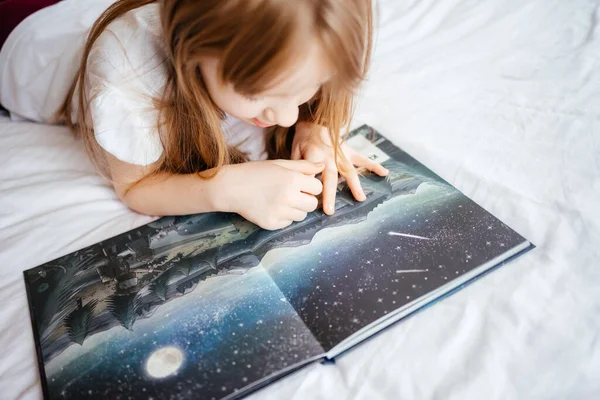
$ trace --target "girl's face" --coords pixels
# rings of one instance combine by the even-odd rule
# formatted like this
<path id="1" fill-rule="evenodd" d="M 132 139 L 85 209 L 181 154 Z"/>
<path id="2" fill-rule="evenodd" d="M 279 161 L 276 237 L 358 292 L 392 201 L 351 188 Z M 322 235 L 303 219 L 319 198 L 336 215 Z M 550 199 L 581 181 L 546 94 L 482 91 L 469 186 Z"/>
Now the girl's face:
<path id="1" fill-rule="evenodd" d="M 219 59 L 215 57 L 206 58 L 200 61 L 200 69 L 209 93 L 212 99 L 221 110 L 234 117 L 263 128 L 275 125 L 289 127 L 295 124 L 298 118 L 299 106 L 310 100 L 317 92 L 321 86 L 331 78 L 332 74 L 330 65 L 326 62 L 327 58 L 320 45 L 309 46 L 305 57 L 300 58 L 300 62 L 289 69 L 276 85 L 261 93 L 249 97 L 235 91 L 233 84 L 221 81 L 219 77 Z"/>

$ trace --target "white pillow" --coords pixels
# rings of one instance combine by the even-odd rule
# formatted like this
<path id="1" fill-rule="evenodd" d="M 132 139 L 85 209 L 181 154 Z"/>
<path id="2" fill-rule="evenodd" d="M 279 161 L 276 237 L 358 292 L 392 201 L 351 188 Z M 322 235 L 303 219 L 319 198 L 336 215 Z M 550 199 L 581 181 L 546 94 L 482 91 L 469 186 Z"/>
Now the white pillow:
<path id="1" fill-rule="evenodd" d="M 13 119 L 25 119 L 40 122 L 50 122 L 56 111 L 62 103 L 73 80 L 80 63 L 81 53 L 89 28 L 105 9 L 116 0 L 65 0 L 40 10 L 25 19 L 9 35 L 0 52 L 0 104 L 9 111 Z"/>

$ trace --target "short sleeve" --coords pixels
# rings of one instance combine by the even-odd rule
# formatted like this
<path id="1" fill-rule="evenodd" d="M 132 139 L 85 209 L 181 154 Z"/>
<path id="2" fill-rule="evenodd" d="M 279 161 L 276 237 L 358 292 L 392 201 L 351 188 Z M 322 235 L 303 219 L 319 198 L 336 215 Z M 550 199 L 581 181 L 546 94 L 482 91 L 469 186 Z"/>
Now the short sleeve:
<path id="1" fill-rule="evenodd" d="M 158 122 L 159 115 L 154 101 L 162 95 L 166 79 L 164 50 L 159 43 L 160 35 L 150 27 L 152 17 L 145 6 L 146 15 L 134 14 L 130 13 L 112 23 L 98 38 L 88 56 L 85 86 L 87 97 L 89 102 L 88 115 L 97 142 L 106 151 L 123 162 L 138 165 L 148 165 L 158 161 L 163 151 Z"/>

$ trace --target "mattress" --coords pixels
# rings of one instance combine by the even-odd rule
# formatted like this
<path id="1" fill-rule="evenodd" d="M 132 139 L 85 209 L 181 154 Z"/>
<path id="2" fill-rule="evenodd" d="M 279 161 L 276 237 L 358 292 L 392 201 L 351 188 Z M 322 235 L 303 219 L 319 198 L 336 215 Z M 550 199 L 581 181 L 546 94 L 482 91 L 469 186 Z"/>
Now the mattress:
<path id="1" fill-rule="evenodd" d="M 379 27 L 371 72 L 362 93 L 354 125 L 370 124 L 538 246 L 536 249 L 448 298 L 394 326 L 338 358 L 334 364 L 316 364 L 279 381 L 250 397 L 258 399 L 600 399 L 600 124 L 600 2 L 591 0 L 490 0 L 483 2 L 467 0 L 388 0 L 379 2 Z M 62 127 L 11 121 L 5 116 L 0 118 L 0 395 L 1 399 L 37 399 L 42 397 L 22 271 L 101 240 L 151 221 L 153 217 L 139 215 L 126 208 L 89 162 L 80 141 Z"/>

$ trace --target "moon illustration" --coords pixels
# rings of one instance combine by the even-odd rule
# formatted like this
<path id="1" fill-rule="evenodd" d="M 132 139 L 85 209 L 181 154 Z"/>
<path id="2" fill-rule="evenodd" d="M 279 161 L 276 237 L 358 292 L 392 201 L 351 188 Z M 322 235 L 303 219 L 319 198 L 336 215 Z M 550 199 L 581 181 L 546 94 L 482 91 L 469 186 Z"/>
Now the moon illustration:
<path id="1" fill-rule="evenodd" d="M 183 352 L 176 347 L 170 346 L 161 348 L 153 352 L 149 357 L 146 363 L 146 370 L 149 375 L 154 378 L 163 378 L 175 374 L 180 368 L 184 360 Z"/>

